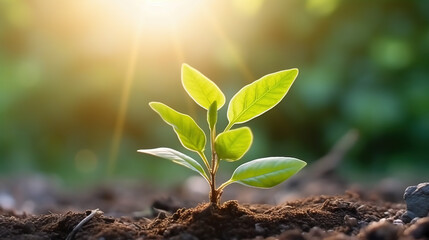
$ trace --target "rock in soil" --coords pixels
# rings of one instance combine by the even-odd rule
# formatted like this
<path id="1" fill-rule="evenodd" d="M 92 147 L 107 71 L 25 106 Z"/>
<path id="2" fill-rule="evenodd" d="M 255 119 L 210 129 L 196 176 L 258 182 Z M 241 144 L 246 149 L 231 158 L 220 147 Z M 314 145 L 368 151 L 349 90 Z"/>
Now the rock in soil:
<path id="1" fill-rule="evenodd" d="M 413 219 L 417 217 L 421 218 L 422 217 L 427 217 L 429 212 L 429 182 L 421 183 L 416 186 L 410 186 L 406 188 L 404 195 L 404 199 L 406 202 L 407 210 L 402 217 L 403 221 L 408 223 Z"/>

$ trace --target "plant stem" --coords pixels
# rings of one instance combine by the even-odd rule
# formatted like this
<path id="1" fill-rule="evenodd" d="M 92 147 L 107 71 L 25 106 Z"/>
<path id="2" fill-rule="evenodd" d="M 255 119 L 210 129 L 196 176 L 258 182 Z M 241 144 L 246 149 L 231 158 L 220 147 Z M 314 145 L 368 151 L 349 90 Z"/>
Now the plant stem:
<path id="1" fill-rule="evenodd" d="M 219 206 L 220 200 L 220 199 L 222 192 L 217 189 L 216 188 L 216 172 L 219 164 L 218 163 L 219 161 L 216 153 L 213 149 L 212 154 L 212 170 L 210 173 L 211 177 L 211 181 L 210 186 L 211 187 L 210 194 L 210 202 L 216 205 L 217 206 Z"/>
<path id="2" fill-rule="evenodd" d="M 211 169 L 210 174 L 211 178 L 210 187 L 210 194 L 209 199 L 210 197 L 210 202 L 216 206 L 219 206 L 220 202 L 220 198 L 222 193 L 222 191 L 218 191 L 218 189 L 216 189 L 216 175 L 218 168 L 219 164 L 219 160 L 215 149 L 216 128 L 214 127 L 211 131 L 210 135 L 211 149 L 212 154 L 211 165 Z"/>
<path id="3" fill-rule="evenodd" d="M 222 192 L 225 187 L 234 182 L 230 180 L 227 180 L 229 181 L 222 183 L 224 184 L 221 184 L 217 190 L 218 191 Z"/>
<path id="4" fill-rule="evenodd" d="M 210 197 L 210 202 L 216 206 L 219 206 L 220 202 L 220 197 L 222 192 L 217 190 L 216 187 L 215 179 L 215 175 L 212 171 L 211 175 L 210 192 L 209 199 Z"/>
<path id="5" fill-rule="evenodd" d="M 212 171 L 212 170 L 206 157 L 204 153 L 205 152 L 198 152 L 199 155 L 203 161 L 206 167 L 208 172 L 211 173 Z"/>

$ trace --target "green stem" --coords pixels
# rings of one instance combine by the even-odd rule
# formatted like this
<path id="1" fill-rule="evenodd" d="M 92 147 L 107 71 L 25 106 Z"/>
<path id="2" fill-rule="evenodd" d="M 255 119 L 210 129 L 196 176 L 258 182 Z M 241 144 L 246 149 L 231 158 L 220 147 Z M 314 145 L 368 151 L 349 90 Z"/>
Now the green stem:
<path id="1" fill-rule="evenodd" d="M 217 156 L 215 148 L 216 127 L 214 126 L 210 133 L 211 151 L 212 155 L 211 164 L 211 170 L 210 175 L 211 179 L 210 188 L 210 194 L 209 199 L 210 197 L 210 202 L 216 205 L 217 206 L 219 206 L 220 202 L 221 191 L 216 190 L 216 178 L 217 166 L 219 165 Z"/>
<path id="2" fill-rule="evenodd" d="M 211 173 L 212 171 L 212 169 L 211 169 L 208 161 L 204 153 L 205 152 L 200 151 L 198 152 L 197 152 L 203 161 L 206 167 L 208 172 Z"/>
<path id="3" fill-rule="evenodd" d="M 212 169 L 211 169 L 213 174 L 215 175 L 217 170 L 218 162 L 217 153 L 216 155 L 215 146 L 216 128 L 215 126 L 211 131 L 211 139 L 210 137 L 211 145 L 212 158 L 211 165 Z"/>
<path id="4" fill-rule="evenodd" d="M 234 182 L 235 181 L 232 181 L 231 179 L 229 180 L 226 182 L 225 182 L 218 187 L 217 190 L 217 191 L 221 192 L 225 187 Z"/>
<path id="5" fill-rule="evenodd" d="M 207 181 L 210 186 L 211 182 L 209 175 L 207 175 L 207 172 L 205 176 L 203 174 L 203 178 Z M 205 171 L 203 168 L 204 172 L 205 172 Z"/>

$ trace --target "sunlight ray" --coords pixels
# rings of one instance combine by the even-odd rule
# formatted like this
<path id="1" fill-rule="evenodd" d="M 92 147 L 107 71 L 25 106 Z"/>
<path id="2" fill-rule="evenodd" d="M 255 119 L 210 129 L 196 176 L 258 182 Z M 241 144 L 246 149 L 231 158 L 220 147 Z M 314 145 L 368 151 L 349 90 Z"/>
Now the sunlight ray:
<path id="1" fill-rule="evenodd" d="M 220 39 L 225 45 L 227 49 L 228 53 L 229 52 L 236 63 L 241 73 L 245 78 L 247 82 L 251 82 L 254 81 L 254 76 L 251 71 L 250 69 L 247 65 L 244 59 L 241 55 L 238 49 L 230 38 L 224 30 L 221 24 L 209 10 L 205 9 L 206 13 L 205 15 L 208 21 L 214 29 L 216 34 L 217 34 Z"/>
<path id="2" fill-rule="evenodd" d="M 120 103 L 118 114 L 115 123 L 115 127 L 111 146 L 109 155 L 108 168 L 107 167 L 108 174 L 112 174 L 115 168 L 122 137 L 124 125 L 128 107 L 131 87 L 134 79 L 136 66 L 138 59 L 138 54 L 140 47 L 140 41 L 142 36 L 143 22 L 142 18 L 139 18 L 139 23 L 135 32 L 132 38 L 132 42 L 129 55 L 127 68 L 125 72 L 124 83 L 121 94 Z"/>
<path id="3" fill-rule="evenodd" d="M 170 25 L 170 39 L 172 43 L 179 65 L 181 65 L 185 60 L 185 56 L 182 44 L 178 30 L 176 24 L 173 22 L 171 22 Z"/>

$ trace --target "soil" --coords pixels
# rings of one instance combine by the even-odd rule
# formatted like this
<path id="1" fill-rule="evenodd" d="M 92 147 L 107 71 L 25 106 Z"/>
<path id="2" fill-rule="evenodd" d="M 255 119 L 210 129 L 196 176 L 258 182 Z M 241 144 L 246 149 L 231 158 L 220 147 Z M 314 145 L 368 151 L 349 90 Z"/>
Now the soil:
<path id="1" fill-rule="evenodd" d="M 242 204 L 236 201 L 226 201 L 219 208 L 207 203 L 200 204 L 195 207 L 178 209 L 174 202 L 162 201 L 155 201 L 152 206 L 157 206 L 151 214 L 144 213 L 131 216 L 119 217 L 108 216 L 98 212 L 82 226 L 71 239 L 92 239 L 97 240 L 120 239 L 270 239 L 369 239 L 373 240 L 384 239 L 429 239 L 429 218 L 422 218 L 417 221 L 405 224 L 399 220 L 406 208 L 403 203 L 390 203 L 382 200 L 366 199 L 358 194 L 350 192 L 344 195 L 334 196 L 321 196 L 309 197 L 277 205 L 259 204 Z M 72 231 L 91 211 L 42 214 L 38 215 L 18 214 L 9 210 L 0 209 L 0 239 L 65 239 Z"/>

